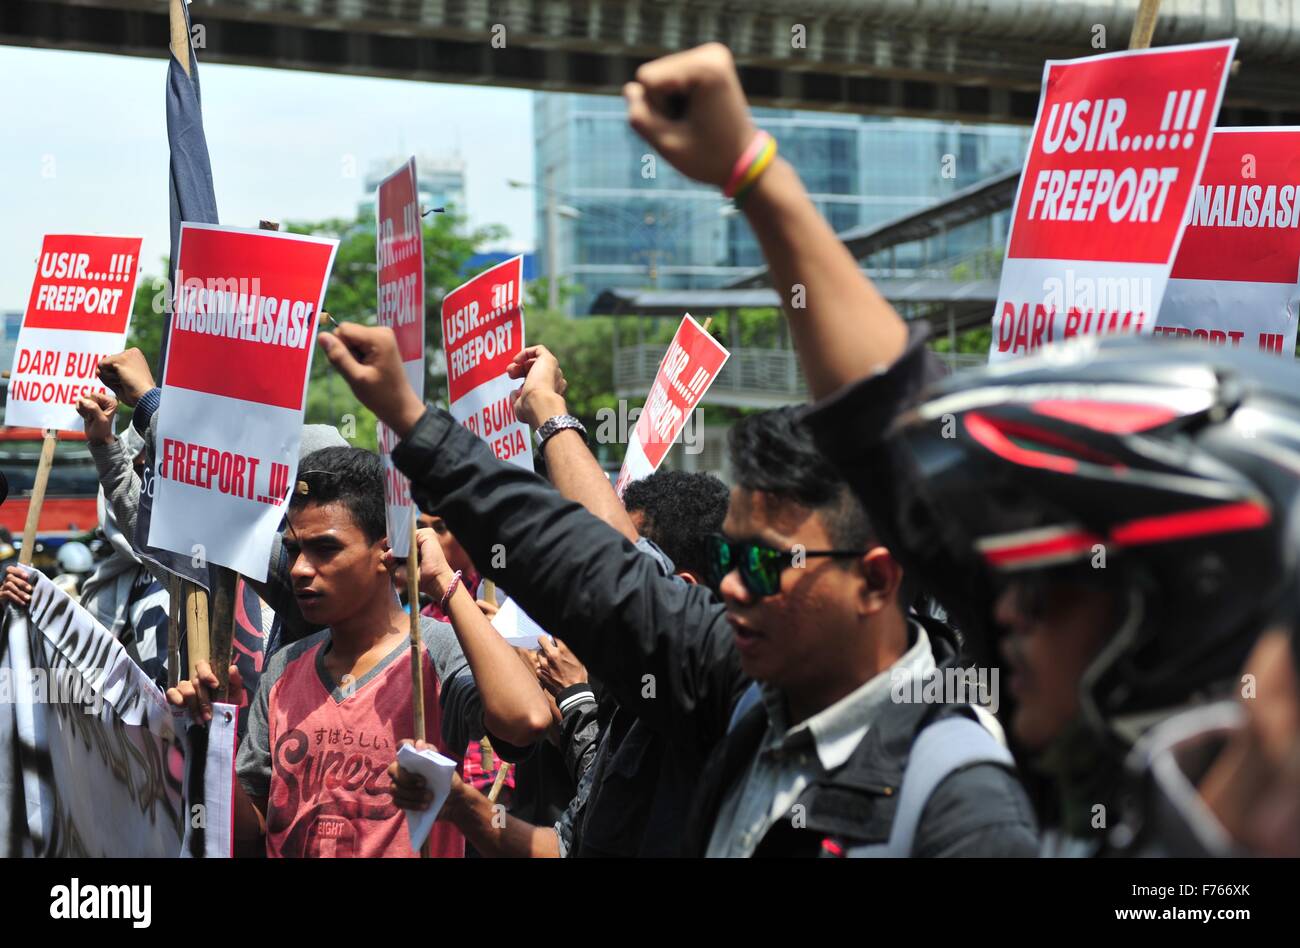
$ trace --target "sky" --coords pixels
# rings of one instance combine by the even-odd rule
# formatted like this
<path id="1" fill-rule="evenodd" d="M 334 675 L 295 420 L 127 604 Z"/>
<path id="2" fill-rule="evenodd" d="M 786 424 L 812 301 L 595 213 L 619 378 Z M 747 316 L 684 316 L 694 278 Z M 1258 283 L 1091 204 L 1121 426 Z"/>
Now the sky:
<path id="1" fill-rule="evenodd" d="M 533 193 L 508 187 L 507 179 L 532 181 L 532 93 L 523 90 L 405 81 L 199 63 L 204 117 L 221 223 L 255 228 L 259 219 L 310 220 L 353 215 L 363 195 L 364 179 L 373 162 L 412 154 L 459 155 L 465 163 L 470 225 L 504 224 L 510 233 L 504 246 L 530 250 L 534 240 Z M 167 60 L 0 46 L 0 233 L 0 312 L 25 308 L 43 233 L 94 233 L 144 237 L 142 273 L 158 273 L 168 248 L 168 163 L 164 103 Z"/>

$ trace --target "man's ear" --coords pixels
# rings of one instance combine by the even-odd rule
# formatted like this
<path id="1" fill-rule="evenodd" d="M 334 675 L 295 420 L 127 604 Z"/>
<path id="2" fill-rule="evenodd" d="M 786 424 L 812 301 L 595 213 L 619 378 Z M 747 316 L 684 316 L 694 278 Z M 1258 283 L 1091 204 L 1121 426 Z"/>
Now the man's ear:
<path id="1" fill-rule="evenodd" d="M 897 603 L 903 574 L 902 569 L 889 550 L 882 546 L 875 546 L 858 560 L 858 568 L 864 580 L 861 595 L 861 607 L 864 614 L 868 615 L 877 613 Z"/>
<path id="2" fill-rule="evenodd" d="M 700 580 L 696 575 L 689 571 L 678 571 L 675 575 L 684 581 L 692 585 L 700 585 Z"/>

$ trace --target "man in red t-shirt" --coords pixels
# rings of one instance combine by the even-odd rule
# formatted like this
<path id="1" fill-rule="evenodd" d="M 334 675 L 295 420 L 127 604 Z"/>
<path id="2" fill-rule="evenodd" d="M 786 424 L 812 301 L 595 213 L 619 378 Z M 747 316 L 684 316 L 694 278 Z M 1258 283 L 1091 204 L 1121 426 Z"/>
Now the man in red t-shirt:
<path id="1" fill-rule="evenodd" d="M 238 750 L 234 810 L 235 853 L 293 857 L 414 856 L 403 812 L 394 805 L 387 770 L 400 740 L 413 734 L 409 618 L 400 606 L 384 559 L 386 528 L 382 471 L 377 455 L 359 448 L 327 448 L 305 457 L 289 505 L 283 543 L 290 560 L 293 591 L 304 619 L 327 628 L 280 650 L 269 660 L 251 707 L 248 732 Z M 449 751 L 442 740 L 438 679 L 427 650 L 423 656 L 426 741 L 456 759 L 463 747 Z M 463 857 L 465 840 L 454 827 L 440 822 L 430 834 L 432 856 Z M 425 617 L 421 630 L 431 632 L 437 623 Z M 178 694 L 193 701 L 192 686 Z"/>

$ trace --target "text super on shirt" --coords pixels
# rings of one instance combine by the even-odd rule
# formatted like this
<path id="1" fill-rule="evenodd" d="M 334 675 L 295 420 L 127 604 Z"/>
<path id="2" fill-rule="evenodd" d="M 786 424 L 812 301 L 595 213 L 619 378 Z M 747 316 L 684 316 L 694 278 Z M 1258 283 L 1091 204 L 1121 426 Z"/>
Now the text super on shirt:
<path id="1" fill-rule="evenodd" d="M 239 749 L 236 774 L 248 795 L 267 799 L 266 838 L 268 857 L 413 857 L 404 811 L 394 806 L 387 769 L 395 758 L 399 741 L 413 735 L 409 637 L 397 646 L 370 671 L 345 688 L 337 686 L 323 663 L 332 638 L 328 629 L 281 649 L 269 662 L 250 712 L 248 732 Z M 441 709 L 437 676 L 427 651 L 423 655 L 426 739 L 442 753 L 459 759 L 461 748 L 450 752 L 441 738 Z M 463 857 L 464 837 L 448 823 L 435 822 L 430 835 L 430 853 L 436 857 Z M 427 635 L 433 622 L 425 618 L 423 628 Z"/>

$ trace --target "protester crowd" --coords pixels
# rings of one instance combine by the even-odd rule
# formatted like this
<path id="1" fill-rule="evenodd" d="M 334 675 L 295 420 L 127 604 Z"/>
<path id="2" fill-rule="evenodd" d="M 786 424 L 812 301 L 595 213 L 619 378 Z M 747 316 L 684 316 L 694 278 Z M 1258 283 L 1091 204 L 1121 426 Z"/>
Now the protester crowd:
<path id="1" fill-rule="evenodd" d="M 1280 359 L 1166 341 L 1083 341 L 983 371 L 945 376 L 920 325 L 906 324 L 867 279 L 766 134 L 755 128 L 728 50 L 713 44 L 646 63 L 624 90 L 631 126 L 682 174 L 736 197 L 764 252 L 814 402 L 747 415 L 729 433 L 731 489 L 710 475 L 659 471 L 617 495 L 566 405 L 564 370 L 544 346 L 525 348 L 513 362 L 515 416 L 544 433 L 541 476 L 498 459 L 486 443 L 411 390 L 392 330 L 344 322 L 318 338 L 322 351 L 364 405 L 401 439 L 393 455 L 421 510 L 418 577 L 389 551 L 381 459 L 325 426 L 305 426 L 298 472 L 264 582 L 247 582 L 267 608 L 265 661 L 256 682 L 234 665 L 228 677 L 247 704 L 237 762 L 233 832 L 239 854 L 278 856 L 413 856 L 404 811 L 429 807 L 432 790 L 395 760 L 414 731 L 406 597 L 419 596 L 426 701 L 423 746 L 462 762 L 428 843 L 432 856 L 769 856 L 1300 855 L 1300 513 L 1300 375 Z M 79 403 L 103 488 L 105 525 L 117 559 L 84 589 L 82 603 L 119 637 L 129 627 L 134 657 L 166 686 L 165 644 L 140 608 L 165 580 L 128 543 L 163 401 L 145 359 L 134 349 L 102 362 L 99 375 L 115 393 Z M 549 633 L 535 650 L 514 649 L 493 627 L 484 581 L 497 584 Z M 166 696 L 201 720 L 210 717 L 217 674 L 203 661 Z M 22 607 L 32 591 L 27 573 L 10 566 L 0 596 Z M 127 435 L 113 433 L 119 404 L 135 408 Z"/>

